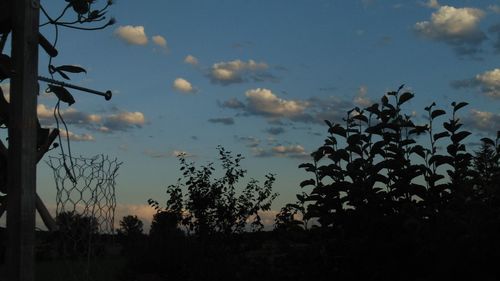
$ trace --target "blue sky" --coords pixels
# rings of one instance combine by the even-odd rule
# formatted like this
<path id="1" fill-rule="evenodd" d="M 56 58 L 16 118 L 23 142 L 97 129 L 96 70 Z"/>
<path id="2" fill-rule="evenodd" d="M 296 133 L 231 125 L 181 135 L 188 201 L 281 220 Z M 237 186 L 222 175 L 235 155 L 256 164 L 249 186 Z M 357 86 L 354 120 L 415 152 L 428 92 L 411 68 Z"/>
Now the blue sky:
<path id="1" fill-rule="evenodd" d="M 249 1 L 240 0 L 122 1 L 111 7 L 108 14 L 116 18 L 116 24 L 104 30 L 92 32 L 60 29 L 58 45 L 59 55 L 53 61 L 54 65 L 72 64 L 84 67 L 88 74 L 72 74 L 72 83 L 96 89 L 114 91 L 113 99 L 108 102 L 97 96 L 72 91 L 76 101 L 75 105 L 61 107 L 70 132 L 73 154 L 87 156 L 104 153 L 123 161 L 117 181 L 119 216 L 128 212 L 147 217 L 146 199 L 165 200 L 165 186 L 175 182 L 179 174 L 176 153 L 185 151 L 196 163 L 205 164 L 216 159 L 218 144 L 245 156 L 244 166 L 249 170 L 249 176 L 263 181 L 266 173 L 271 172 L 277 175 L 275 189 L 280 195 L 273 206 L 276 211 L 285 203 L 294 201 L 300 182 L 310 176 L 296 167 L 307 159 L 307 155 L 321 145 L 326 135 L 324 119 L 338 121 L 348 109 L 376 101 L 386 92 L 403 84 L 417 95 L 407 106 L 408 112 L 415 112 L 417 119 L 423 114 L 423 108 L 433 102 L 446 109 L 453 100 L 470 102 L 462 119 L 475 134 L 471 141 L 479 137 L 493 134 L 500 127 L 500 1 L 468 1 L 297 0 Z M 54 201 L 55 191 L 51 170 L 44 163 L 39 165 L 38 190 L 49 206 Z M 52 111 L 57 99 L 43 93 L 39 98 L 39 117 L 45 126 L 54 126 Z M 54 16 L 60 11 L 65 2 L 41 1 L 46 10 Z M 40 51 L 40 74 L 47 75 L 47 55 Z M 46 26 L 40 30 L 50 40 L 54 39 L 54 27 Z M 54 150 L 49 153 L 55 156 L 60 151 Z M 8 89 L 8 80 L 1 87 Z"/>

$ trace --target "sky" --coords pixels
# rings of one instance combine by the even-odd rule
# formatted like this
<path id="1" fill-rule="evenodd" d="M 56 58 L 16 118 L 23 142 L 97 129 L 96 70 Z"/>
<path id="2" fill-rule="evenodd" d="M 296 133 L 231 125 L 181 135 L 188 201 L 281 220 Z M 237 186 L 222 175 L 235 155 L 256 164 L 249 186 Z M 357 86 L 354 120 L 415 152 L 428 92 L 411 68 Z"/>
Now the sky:
<path id="1" fill-rule="evenodd" d="M 434 102 L 440 107 L 448 110 L 452 101 L 466 101 L 470 103 L 462 112 L 462 120 L 474 134 L 468 139 L 472 143 L 485 136 L 493 137 L 500 123 L 500 2 L 493 0 L 470 1 L 332 0 L 209 0 L 162 0 L 134 1 L 119 0 L 109 8 L 107 16 L 116 18 L 116 23 L 103 30 L 85 31 L 59 28 L 57 47 L 59 55 L 51 61 L 53 65 L 76 65 L 85 68 L 87 73 L 71 74 L 71 83 L 98 90 L 114 92 L 112 100 L 106 101 L 101 97 L 70 90 L 76 101 L 72 106 L 61 104 L 61 111 L 68 128 L 73 156 L 90 157 L 101 153 L 122 162 L 116 181 L 117 220 L 126 214 L 134 214 L 147 221 L 154 212 L 145 202 L 150 198 L 166 202 L 166 185 L 175 183 L 180 174 L 176 154 L 186 153 L 189 159 L 201 165 L 216 161 L 218 144 L 245 157 L 243 165 L 248 171 L 244 184 L 251 178 L 264 182 L 267 172 L 277 175 L 274 190 L 280 194 L 271 208 L 276 212 L 285 204 L 296 200 L 295 195 L 300 192 L 299 183 L 311 176 L 298 168 L 298 164 L 310 161 L 309 154 L 322 145 L 327 135 L 326 119 L 338 123 L 353 106 L 363 107 L 379 100 L 385 92 L 395 90 L 402 84 L 417 96 L 406 105 L 407 111 L 423 122 L 424 107 Z M 54 179 L 50 167 L 41 162 L 38 166 L 38 193 L 52 210 L 55 199 Z M 38 115 L 43 126 L 54 128 L 53 109 L 57 101 L 53 94 L 41 93 L 38 100 Z M 57 16 L 66 2 L 41 0 L 41 4 L 50 15 Z M 48 77 L 48 56 L 40 49 L 39 73 Z M 52 43 L 55 38 L 54 27 L 47 25 L 40 30 Z M 61 150 L 54 149 L 45 156 L 57 156 Z M 8 80 L 0 84 L 6 93 L 9 87 Z M 97 0 L 95 6 L 102 6 L 105 0 Z M 68 13 L 68 19 L 74 19 L 75 13 Z M 42 91 L 47 85 L 40 83 Z"/>

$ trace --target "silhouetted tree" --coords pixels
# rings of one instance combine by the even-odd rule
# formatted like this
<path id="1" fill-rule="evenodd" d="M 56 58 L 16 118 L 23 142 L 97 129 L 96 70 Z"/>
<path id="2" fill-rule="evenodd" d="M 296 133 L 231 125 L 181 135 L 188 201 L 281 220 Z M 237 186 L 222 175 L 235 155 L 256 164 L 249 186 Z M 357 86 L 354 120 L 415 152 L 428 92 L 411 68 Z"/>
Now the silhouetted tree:
<path id="1" fill-rule="evenodd" d="M 259 212 L 269 210 L 272 202 L 278 194 L 272 192 L 272 186 L 275 180 L 274 175 L 268 174 L 263 185 L 259 185 L 257 180 L 251 179 L 238 195 L 237 192 L 237 184 L 245 175 L 247 171 L 241 168 L 240 162 L 244 159 L 240 154 L 234 156 L 219 145 L 218 149 L 222 168 L 222 177 L 215 178 L 213 163 L 198 168 L 192 163 L 187 162 L 186 155 L 180 155 L 179 159 L 183 178 L 179 178 L 177 184 L 168 186 L 167 191 L 169 198 L 165 209 L 160 208 L 157 201 L 150 199 L 149 204 L 156 209 L 161 216 L 169 216 L 172 222 L 177 221 L 186 227 L 190 231 L 201 237 L 205 237 L 214 234 L 225 234 L 238 233 L 244 231 L 247 225 L 247 221 L 251 220 L 250 227 L 255 230 L 264 229 Z"/>
<path id="2" fill-rule="evenodd" d="M 119 221 L 120 227 L 119 232 L 124 235 L 127 236 L 137 236 L 142 234 L 143 232 L 143 221 L 139 220 L 137 216 L 127 215 L 129 216 L 124 216 L 120 222 Z"/>

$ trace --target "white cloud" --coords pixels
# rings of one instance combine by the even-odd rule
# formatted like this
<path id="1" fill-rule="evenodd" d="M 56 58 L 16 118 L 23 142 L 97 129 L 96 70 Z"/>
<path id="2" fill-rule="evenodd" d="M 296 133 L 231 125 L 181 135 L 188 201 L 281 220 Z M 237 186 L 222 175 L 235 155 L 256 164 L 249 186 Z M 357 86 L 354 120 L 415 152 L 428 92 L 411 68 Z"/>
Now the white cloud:
<path id="1" fill-rule="evenodd" d="M 297 116 L 303 113 L 307 107 L 309 103 L 303 101 L 287 100 L 280 98 L 270 91 L 271 90 L 260 88 L 249 90 L 245 93 L 247 100 L 247 109 L 255 113 L 266 115 L 273 117 L 290 117 Z"/>
<path id="2" fill-rule="evenodd" d="M 70 140 L 75 141 L 94 141 L 95 139 L 92 135 L 88 134 L 76 134 L 70 131 L 62 130 L 60 132 L 61 136 L 65 138 L 68 137 L 69 137 Z"/>
<path id="3" fill-rule="evenodd" d="M 485 94 L 493 98 L 500 98 L 500 68 L 497 68 L 490 71 L 487 71 L 481 74 L 476 75 L 476 79 L 480 84 Z"/>
<path id="4" fill-rule="evenodd" d="M 214 63 L 210 70 L 209 75 L 212 82 L 224 85 L 235 83 L 240 83 L 244 82 L 248 80 L 259 81 L 276 79 L 271 75 L 265 72 L 268 68 L 268 66 L 265 62 L 255 62 L 254 60 L 250 60 L 246 62 L 239 60 L 232 60 L 234 61 Z"/>
<path id="5" fill-rule="evenodd" d="M 109 114 L 95 114 L 82 112 L 73 107 L 72 108 L 62 109 L 61 108 L 60 113 L 66 124 L 73 125 L 90 130 L 106 133 L 110 133 L 116 131 L 125 131 L 132 128 L 141 128 L 146 122 L 144 114 L 140 112 L 135 112 L 121 111 Z M 41 124 L 45 126 L 55 125 L 54 108 L 49 108 L 45 105 L 41 103 L 37 105 L 37 114 Z"/>
<path id="6" fill-rule="evenodd" d="M 188 81 L 182 78 L 178 78 L 174 80 L 173 84 L 173 88 L 178 91 L 184 93 L 192 93 L 196 92 L 195 88 L 193 88 L 192 84 Z"/>
<path id="7" fill-rule="evenodd" d="M 467 54 L 473 54 L 479 51 L 479 45 L 486 39 L 486 35 L 479 29 L 479 24 L 485 13 L 480 9 L 464 7 L 465 8 L 457 8 L 450 6 L 440 6 L 438 10 L 432 14 L 430 21 L 417 22 L 414 27 L 417 33 L 427 38 L 438 41 L 444 42 L 452 46 L 458 54 L 462 55 Z"/>
<path id="8" fill-rule="evenodd" d="M 197 65 L 198 63 L 198 59 L 195 57 L 191 55 L 189 55 L 185 57 L 184 62 L 191 65 Z"/>
<path id="9" fill-rule="evenodd" d="M 165 49 L 169 48 L 168 47 L 166 39 L 163 36 L 159 35 L 155 35 L 157 36 L 153 36 L 152 39 L 153 43 Z"/>
<path id="10" fill-rule="evenodd" d="M 133 45 L 145 45 L 148 43 L 148 39 L 143 26 L 134 26 L 128 25 L 126 26 L 122 26 L 118 27 L 115 31 L 115 35 L 127 43 Z"/>
<path id="11" fill-rule="evenodd" d="M 124 131 L 128 129 L 136 127 L 139 128 L 143 126 L 146 122 L 145 115 L 141 112 L 128 112 L 124 111 L 106 116 L 103 126 L 104 126 L 110 130 L 117 130 Z"/>
<path id="12" fill-rule="evenodd" d="M 452 82 L 452 86 L 456 88 L 477 88 L 485 95 L 495 99 L 500 99 L 500 67 L 492 70 L 486 71 L 480 74 L 477 74 L 474 78 L 461 80 L 456 81 Z"/>

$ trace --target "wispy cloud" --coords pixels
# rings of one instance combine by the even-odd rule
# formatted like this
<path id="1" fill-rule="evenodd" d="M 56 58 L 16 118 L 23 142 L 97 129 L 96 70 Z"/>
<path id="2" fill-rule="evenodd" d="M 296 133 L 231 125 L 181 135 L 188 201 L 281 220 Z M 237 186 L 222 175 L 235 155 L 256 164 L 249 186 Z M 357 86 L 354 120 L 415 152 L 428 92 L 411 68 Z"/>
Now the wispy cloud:
<path id="1" fill-rule="evenodd" d="M 197 58 L 191 55 L 187 55 L 184 59 L 184 62 L 191 65 L 195 66 L 199 63 Z"/>
<path id="2" fill-rule="evenodd" d="M 270 127 L 265 130 L 266 133 L 273 135 L 279 135 L 285 133 L 285 129 L 281 127 Z"/>
<path id="3" fill-rule="evenodd" d="M 230 117 L 224 117 L 220 118 L 212 118 L 208 119 L 208 122 L 213 123 L 219 123 L 225 125 L 232 125 L 236 122 L 234 122 L 234 118 Z"/>
<path id="4" fill-rule="evenodd" d="M 424 5 L 430 8 L 439 8 L 441 6 L 438 2 L 437 0 L 428 0 L 428 1 L 424 3 Z"/>
<path id="5" fill-rule="evenodd" d="M 227 85 L 236 83 L 240 83 L 250 81 L 261 81 L 276 80 L 276 78 L 267 71 L 269 67 L 265 62 L 257 62 L 253 60 L 246 62 L 239 60 L 232 60 L 234 61 L 221 62 L 213 64 L 209 71 L 208 76 L 212 83 L 216 84 Z"/>
<path id="6" fill-rule="evenodd" d="M 121 26 L 116 29 L 114 33 L 119 38 L 128 44 L 133 45 L 146 45 L 148 42 L 148 38 L 145 32 L 144 26 L 135 26 L 127 25 L 125 26 Z"/>
<path id="7" fill-rule="evenodd" d="M 363 85 L 359 87 L 358 90 L 357 94 L 354 99 L 354 104 L 361 107 L 367 107 L 374 103 L 372 101 L 372 100 L 368 98 L 367 94 L 368 92 L 368 87 Z"/>
<path id="8" fill-rule="evenodd" d="M 473 55 L 480 52 L 480 46 L 483 41 L 487 39 L 486 35 L 479 28 L 479 24 L 485 13 L 481 9 L 467 7 L 461 8 L 457 8 L 450 6 L 440 6 L 432 15 L 430 21 L 417 22 L 414 27 L 415 31 L 420 35 L 425 38 L 432 40 L 443 42 L 451 46 L 458 55 Z M 431 0 L 430 4 L 434 4 Z"/>
<path id="9" fill-rule="evenodd" d="M 167 158 L 176 158 L 182 155 L 186 157 L 193 157 L 194 155 L 185 151 L 179 150 L 163 151 L 159 151 L 150 149 L 146 149 L 143 153 L 147 156 L 158 159 Z"/>
<path id="10" fill-rule="evenodd" d="M 277 145 L 269 148 L 263 148 L 257 147 L 253 149 L 254 156 L 259 157 L 281 157 L 294 158 L 298 158 L 302 159 L 310 157 L 305 151 L 304 147 L 300 145 L 287 145 L 289 146 L 281 145 Z"/>
<path id="11" fill-rule="evenodd" d="M 159 35 L 156 35 L 152 37 L 152 40 L 155 45 L 159 46 L 164 49 L 168 49 L 168 45 L 166 40 L 163 36 Z"/>
<path id="12" fill-rule="evenodd" d="M 494 12 L 492 13 L 500 14 L 500 5 L 489 5 L 488 8 L 489 11 Z"/>
<path id="13" fill-rule="evenodd" d="M 481 93 L 494 99 L 500 99 L 500 67 L 492 70 L 486 71 L 480 74 L 477 74 L 474 78 L 454 81 L 451 83 L 452 87 L 457 88 L 477 88 Z"/>
<path id="14" fill-rule="evenodd" d="M 95 139 L 92 135 L 88 134 L 77 134 L 70 131 L 62 130 L 60 132 L 61 136 L 65 138 L 68 137 L 70 140 L 80 142 L 88 142 L 95 141 Z"/>
<path id="15" fill-rule="evenodd" d="M 500 23 L 493 25 L 487 30 L 495 37 L 493 40 L 493 46 L 495 53 L 500 54 Z"/>
<path id="16" fill-rule="evenodd" d="M 354 106 L 352 102 L 340 99 L 335 97 L 323 98 L 312 97 L 306 100 L 290 99 L 285 99 L 280 97 L 268 89 L 257 88 L 246 91 L 245 96 L 245 100 L 241 101 L 234 98 L 219 104 L 222 107 L 237 110 L 240 114 L 248 116 L 250 115 L 261 116 L 267 119 L 268 123 L 274 125 L 279 124 L 283 124 L 281 120 L 285 119 L 293 122 L 314 123 L 319 123 L 323 124 L 324 120 L 337 121 L 341 121 L 344 116 L 346 111 L 350 110 Z"/>
<path id="17" fill-rule="evenodd" d="M 485 132 L 494 136 L 499 129 L 498 124 L 500 124 L 500 114 L 498 113 L 484 111 L 480 111 L 475 109 L 471 109 L 468 115 L 464 116 L 463 121 L 465 125 L 472 129 L 480 131 Z"/>
<path id="18" fill-rule="evenodd" d="M 109 133 L 117 131 L 126 131 L 135 128 L 141 128 L 146 122 L 145 115 L 141 112 L 130 112 L 117 110 L 111 113 L 103 114 L 88 113 L 80 111 L 73 107 L 71 108 L 60 110 L 60 113 L 66 124 L 72 125 L 94 131 Z M 49 108 L 43 104 L 38 104 L 37 109 L 37 114 L 41 124 L 45 126 L 50 126 L 55 125 L 54 108 Z"/>
<path id="19" fill-rule="evenodd" d="M 235 140 L 239 142 L 241 142 L 245 144 L 245 146 L 253 148 L 257 147 L 260 145 L 261 141 L 260 139 L 252 136 L 235 136 Z"/>
<path id="20" fill-rule="evenodd" d="M 194 93 L 196 92 L 196 90 L 192 85 L 190 82 L 183 78 L 176 78 L 173 83 L 173 87 L 176 91 L 187 94 Z"/>

